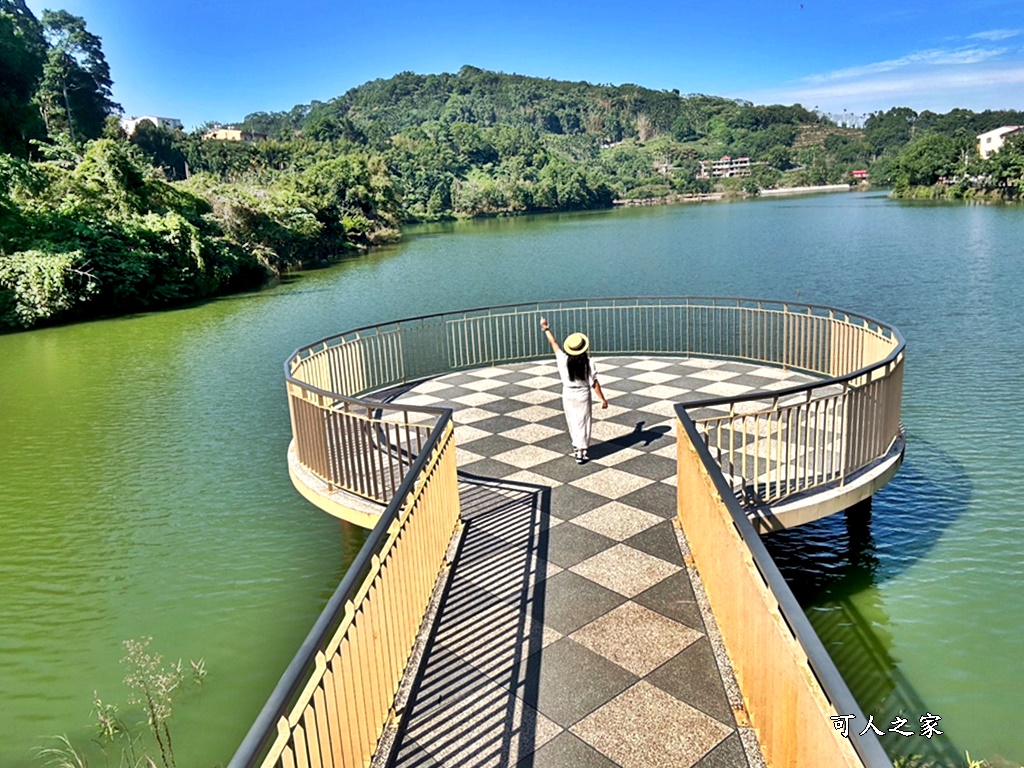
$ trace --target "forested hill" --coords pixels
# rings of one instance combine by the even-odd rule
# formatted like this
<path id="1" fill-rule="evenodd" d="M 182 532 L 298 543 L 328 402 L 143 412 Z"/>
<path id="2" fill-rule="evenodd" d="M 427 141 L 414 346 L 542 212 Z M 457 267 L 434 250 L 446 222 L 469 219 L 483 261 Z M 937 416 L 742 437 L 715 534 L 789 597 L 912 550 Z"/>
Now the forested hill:
<path id="1" fill-rule="evenodd" d="M 775 124 L 817 123 L 818 116 L 801 107 L 758 107 L 718 97 L 700 95 L 680 96 L 679 91 L 657 91 L 634 85 L 615 86 L 563 81 L 491 72 L 466 65 L 457 73 L 420 75 L 408 72 L 368 82 L 331 101 L 296 106 L 289 112 L 252 114 L 245 119 L 245 127 L 283 140 L 298 132 L 329 133 L 362 139 L 379 148 L 385 148 L 393 136 L 430 122 L 449 124 L 461 122 L 486 127 L 504 124 L 556 135 L 584 135 L 605 144 L 634 138 L 644 142 L 658 135 L 672 135 L 683 140 L 708 133 L 711 119 L 718 115 L 742 129 L 755 130 Z"/>
<path id="2" fill-rule="evenodd" d="M 901 194 L 1017 196 L 1024 173 L 1024 135 L 990 159 L 979 160 L 974 136 L 1002 125 L 1024 125 L 1024 113 L 954 111 L 944 116 L 900 107 L 871 115 L 861 127 L 840 125 L 799 105 L 759 105 L 712 96 L 508 75 L 468 66 L 453 74 L 402 74 L 364 84 L 330 101 L 297 106 L 287 112 L 250 114 L 233 141 L 210 131 L 212 123 L 191 132 L 141 122 L 130 136 L 122 129 L 101 39 L 89 32 L 85 19 L 63 11 L 46 11 L 37 19 L 23 0 L 0 0 L 0 330 L 161 307 L 255 286 L 268 277 L 399 237 L 401 223 L 420 220 L 610 207 L 616 199 L 673 199 L 692 193 L 754 194 L 769 187 L 847 182 L 853 169 L 869 169 L 872 182 L 894 185 Z M 746 175 L 720 179 L 701 172 L 703 163 L 727 156 L 744 159 Z"/>

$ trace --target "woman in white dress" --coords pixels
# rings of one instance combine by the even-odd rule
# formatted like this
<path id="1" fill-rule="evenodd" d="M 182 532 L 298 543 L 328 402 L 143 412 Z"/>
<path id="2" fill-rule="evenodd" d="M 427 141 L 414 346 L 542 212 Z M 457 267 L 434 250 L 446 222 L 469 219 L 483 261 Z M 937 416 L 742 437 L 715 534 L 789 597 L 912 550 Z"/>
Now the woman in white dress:
<path id="1" fill-rule="evenodd" d="M 562 384 L 562 398 L 565 415 L 577 463 L 582 464 L 589 460 L 587 453 L 591 434 L 592 409 L 591 388 L 596 392 L 601 401 L 603 410 L 607 408 L 608 404 L 597 378 L 596 369 L 588 354 L 589 339 L 582 333 L 572 333 L 564 341 L 564 349 L 559 346 L 545 318 L 541 318 L 540 325 L 554 353 Z"/>

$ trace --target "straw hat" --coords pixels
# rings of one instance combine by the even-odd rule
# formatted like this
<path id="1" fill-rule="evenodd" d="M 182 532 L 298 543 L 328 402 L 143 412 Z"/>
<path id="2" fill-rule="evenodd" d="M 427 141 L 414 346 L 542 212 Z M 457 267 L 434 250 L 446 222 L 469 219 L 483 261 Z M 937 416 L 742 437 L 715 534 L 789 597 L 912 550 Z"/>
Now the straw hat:
<path id="1" fill-rule="evenodd" d="M 589 347 L 589 340 L 586 335 L 577 332 L 569 335 L 564 341 L 563 348 L 567 355 L 572 356 L 577 356 L 586 353 Z"/>

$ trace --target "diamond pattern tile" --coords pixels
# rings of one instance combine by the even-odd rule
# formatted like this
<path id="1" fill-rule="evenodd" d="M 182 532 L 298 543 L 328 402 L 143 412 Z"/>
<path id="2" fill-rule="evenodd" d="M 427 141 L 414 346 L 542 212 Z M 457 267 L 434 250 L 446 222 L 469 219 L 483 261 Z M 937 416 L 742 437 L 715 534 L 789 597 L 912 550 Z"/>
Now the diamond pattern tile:
<path id="1" fill-rule="evenodd" d="M 597 710 L 571 729 L 574 734 L 625 768 L 691 768 L 705 755 L 734 731 L 725 725 L 644 681 L 640 681 L 610 703 Z"/>
<path id="2" fill-rule="evenodd" d="M 617 544 L 571 567 L 571 571 L 623 595 L 627 597 L 632 597 L 646 590 L 681 569 L 661 559 L 623 544 Z"/>
<path id="3" fill-rule="evenodd" d="M 611 407 L 594 409 L 590 462 L 577 466 L 570 452 L 556 366 L 548 361 L 464 371 L 387 392 L 395 403 L 453 408 L 464 530 L 434 632 L 387 764 L 396 767 L 462 766 L 705 768 L 748 764 L 675 533 L 675 403 L 705 397 L 777 390 L 809 380 L 789 371 L 700 358 L 598 357 L 595 362 Z M 741 444 L 766 478 L 772 474 L 764 457 L 756 455 L 751 437 Z M 766 400 L 746 407 L 763 410 Z"/>

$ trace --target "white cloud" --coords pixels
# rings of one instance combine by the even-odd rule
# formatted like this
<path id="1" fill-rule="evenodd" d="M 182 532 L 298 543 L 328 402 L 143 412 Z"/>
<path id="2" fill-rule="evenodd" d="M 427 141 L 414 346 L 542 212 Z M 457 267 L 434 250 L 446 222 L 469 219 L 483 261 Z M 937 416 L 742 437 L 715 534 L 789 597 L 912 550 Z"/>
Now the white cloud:
<path id="1" fill-rule="evenodd" d="M 1002 29 L 995 29 L 972 34 L 967 36 L 967 39 L 985 40 L 995 42 L 1013 38 L 1022 34 L 1022 30 Z"/>
<path id="2" fill-rule="evenodd" d="M 1024 84 L 1024 65 L 1017 63 L 1003 67 L 968 67 L 961 69 L 952 68 L 914 73 L 879 72 L 874 75 L 841 82 L 816 81 L 782 88 L 734 95 L 759 103 L 798 103 L 827 112 L 847 110 L 854 113 L 865 113 L 897 106 L 908 106 L 919 111 L 926 109 L 942 112 L 959 107 L 977 110 L 1019 107 L 1021 88 Z"/>
<path id="3" fill-rule="evenodd" d="M 823 74 L 814 75 L 803 78 L 803 82 L 812 83 L 822 83 L 861 78 L 867 76 L 915 66 L 959 66 L 976 64 L 1002 56 L 1008 52 L 1008 48 L 994 48 L 967 47 L 953 50 L 936 49 L 910 53 L 900 58 L 842 69 Z"/>

